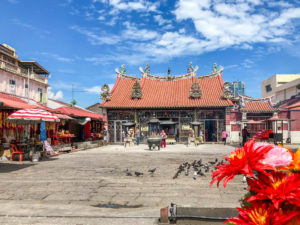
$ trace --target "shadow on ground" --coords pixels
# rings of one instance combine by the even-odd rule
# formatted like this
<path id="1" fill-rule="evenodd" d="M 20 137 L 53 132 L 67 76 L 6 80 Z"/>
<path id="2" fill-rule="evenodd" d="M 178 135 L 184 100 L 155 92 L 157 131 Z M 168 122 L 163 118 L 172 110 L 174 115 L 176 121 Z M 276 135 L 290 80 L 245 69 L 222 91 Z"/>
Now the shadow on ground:
<path id="1" fill-rule="evenodd" d="M 0 173 L 7 173 L 15 171 L 22 169 L 23 169 L 36 165 L 34 164 L 18 164 L 2 163 L 0 161 Z"/>

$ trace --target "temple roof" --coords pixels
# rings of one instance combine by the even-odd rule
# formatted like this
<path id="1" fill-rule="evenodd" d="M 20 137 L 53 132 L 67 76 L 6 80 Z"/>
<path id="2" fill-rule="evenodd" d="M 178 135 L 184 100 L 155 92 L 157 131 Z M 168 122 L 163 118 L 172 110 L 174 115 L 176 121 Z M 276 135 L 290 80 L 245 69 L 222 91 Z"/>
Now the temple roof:
<path id="1" fill-rule="evenodd" d="M 221 107 L 232 106 L 233 104 L 230 100 L 222 98 L 223 86 L 223 82 L 221 72 L 211 74 L 203 76 L 195 76 L 195 73 L 190 73 L 179 76 L 169 76 L 163 77 L 151 75 L 147 73 L 144 73 L 142 78 L 125 75 L 117 72 L 118 76 L 117 80 L 111 91 L 111 95 L 110 100 L 104 101 L 101 105 L 102 107 L 111 108 L 167 108 L 202 107 Z M 202 95 L 200 98 L 190 98 L 191 85 L 196 82 L 199 84 Z M 141 98 L 132 98 L 131 93 L 132 95 L 133 86 L 135 82 L 139 83 L 141 88 L 142 96 Z"/>
<path id="2" fill-rule="evenodd" d="M 250 112 L 271 112 L 276 111 L 279 109 L 273 106 L 269 98 L 254 98 L 246 96 L 240 95 L 240 100 L 242 104 L 241 111 Z"/>
<path id="3" fill-rule="evenodd" d="M 290 99 L 286 100 L 282 102 L 281 103 L 279 107 L 281 108 L 279 109 L 286 110 L 300 110 L 300 95 L 296 95 L 298 96 L 294 96 Z"/>

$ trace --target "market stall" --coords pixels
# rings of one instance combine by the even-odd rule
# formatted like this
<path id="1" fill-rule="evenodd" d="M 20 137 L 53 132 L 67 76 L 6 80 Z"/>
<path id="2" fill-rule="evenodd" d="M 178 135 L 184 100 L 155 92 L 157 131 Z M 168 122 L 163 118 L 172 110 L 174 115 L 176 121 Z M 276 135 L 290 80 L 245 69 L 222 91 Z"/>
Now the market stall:
<path id="1" fill-rule="evenodd" d="M 41 128 L 37 125 L 43 122 L 58 122 L 60 121 L 58 117 L 52 114 L 51 113 L 41 109 L 23 109 L 15 112 L 8 116 L 6 120 L 13 124 L 18 125 L 24 125 L 25 127 L 25 135 L 23 135 L 22 139 L 18 141 L 19 146 L 17 145 L 11 144 L 11 148 L 12 147 L 16 146 L 17 148 L 19 147 L 18 151 L 21 152 L 21 147 L 23 150 L 25 155 L 27 149 L 28 150 L 32 150 L 31 154 L 35 153 L 38 148 L 43 146 L 43 144 L 40 140 L 40 138 L 38 133 L 37 131 Z M 44 139 L 42 140 L 46 142 Z M 43 147 L 42 150 L 44 149 Z"/>

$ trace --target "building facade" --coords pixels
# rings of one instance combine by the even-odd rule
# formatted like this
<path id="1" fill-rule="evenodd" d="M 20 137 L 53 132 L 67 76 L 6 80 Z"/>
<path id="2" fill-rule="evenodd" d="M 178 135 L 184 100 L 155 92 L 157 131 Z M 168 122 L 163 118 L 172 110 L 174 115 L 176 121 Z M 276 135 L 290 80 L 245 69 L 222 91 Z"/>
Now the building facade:
<path id="1" fill-rule="evenodd" d="M 48 82 L 48 78 L 49 72 L 36 62 L 32 61 L 24 61 L 20 60 L 16 54 L 16 50 L 5 44 L 1 44 L 0 47 L 0 92 L 9 94 L 24 98 L 28 98 L 38 102 L 47 103 Z"/>
<path id="2" fill-rule="evenodd" d="M 261 94 L 262 98 L 270 97 L 273 103 L 276 104 L 291 98 L 291 97 L 300 93 L 300 74 L 277 74 L 266 80 L 264 80 L 261 84 Z"/>
<path id="3" fill-rule="evenodd" d="M 240 81 L 234 81 L 232 84 L 232 92 L 234 96 L 234 97 L 238 97 L 240 95 L 245 95 L 246 86 L 244 82 Z"/>
<path id="4" fill-rule="evenodd" d="M 194 68 L 191 64 L 187 74 L 179 76 L 172 76 L 169 70 L 167 76 L 164 77 L 151 75 L 148 66 L 144 70 L 140 68 L 143 77 L 137 77 L 126 75 L 124 70 L 116 70 L 117 74 L 117 80 L 111 91 L 107 90 L 107 87 L 103 88 L 102 97 L 104 101 L 100 106 L 107 109 L 109 136 L 109 141 L 112 143 L 122 142 L 122 135 L 123 131 L 129 128 L 138 129 L 142 137 L 146 137 L 158 132 L 163 129 L 167 132 L 168 138 L 173 138 L 181 142 L 186 142 L 191 131 L 194 130 L 196 138 L 202 132 L 205 142 L 216 142 L 221 140 L 221 132 L 226 129 L 230 132 L 229 122 L 230 110 L 233 106 L 233 102 L 229 99 L 232 95 L 228 96 L 228 91 L 223 87 L 222 70 L 216 70 L 212 73 L 208 75 L 196 76 L 198 67 Z"/>

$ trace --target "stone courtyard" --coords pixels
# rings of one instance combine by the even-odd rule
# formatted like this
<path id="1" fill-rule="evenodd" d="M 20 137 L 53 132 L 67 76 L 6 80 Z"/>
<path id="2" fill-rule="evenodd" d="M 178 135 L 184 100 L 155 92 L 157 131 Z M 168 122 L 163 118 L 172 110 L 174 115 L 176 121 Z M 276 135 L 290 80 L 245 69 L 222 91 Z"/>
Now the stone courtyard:
<path id="1" fill-rule="evenodd" d="M 0 224 L 122 224 L 129 225 L 157 224 L 160 213 L 160 209 L 173 203 L 184 206 L 201 207 L 226 207 L 233 208 L 239 205 L 239 200 L 245 192 L 241 177 L 236 178 L 228 184 L 227 188 L 213 186 L 209 187 L 211 171 L 202 176 L 197 176 L 197 180 L 193 180 L 193 171 L 191 167 L 189 175 L 185 176 L 184 172 L 179 175 L 177 179 L 172 179 L 179 165 L 185 162 L 191 163 L 195 160 L 201 159 L 205 163 L 217 159 L 221 160 L 223 156 L 228 154 L 235 149 L 230 146 L 207 144 L 196 147 L 187 147 L 183 145 L 169 145 L 166 149 L 149 151 L 146 145 L 125 148 L 120 145 L 113 145 L 60 155 L 54 158 L 36 163 L 26 162 L 0 162 Z M 147 170 L 157 168 L 152 177 Z M 134 175 L 135 170 L 144 174 L 138 177 Z M 126 176 L 126 169 L 134 176 Z"/>

